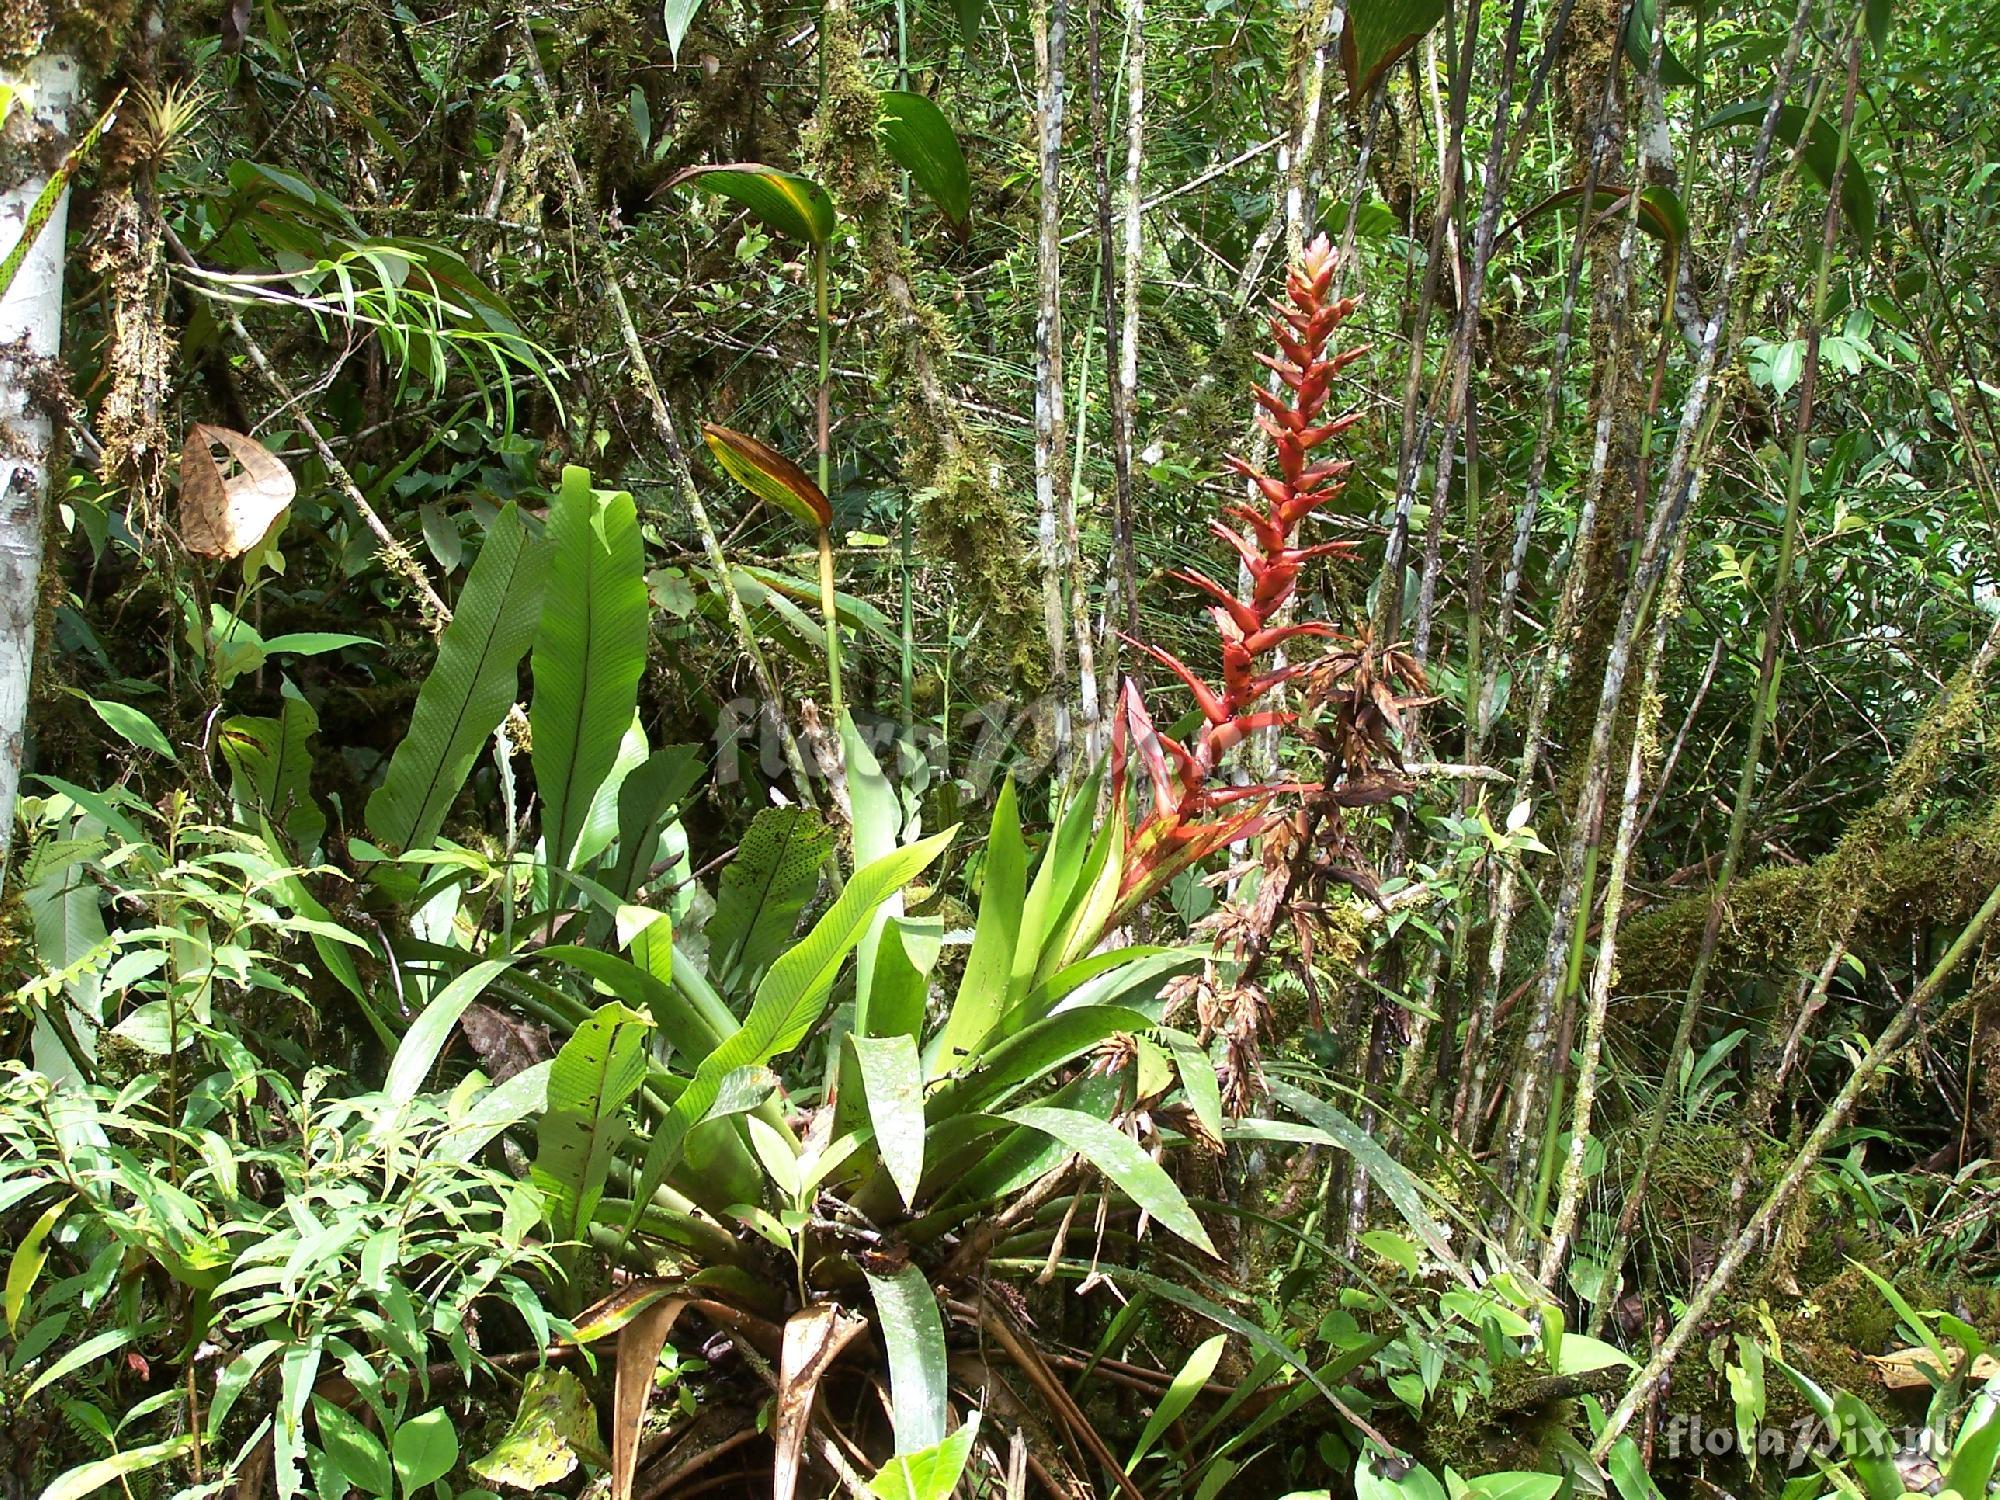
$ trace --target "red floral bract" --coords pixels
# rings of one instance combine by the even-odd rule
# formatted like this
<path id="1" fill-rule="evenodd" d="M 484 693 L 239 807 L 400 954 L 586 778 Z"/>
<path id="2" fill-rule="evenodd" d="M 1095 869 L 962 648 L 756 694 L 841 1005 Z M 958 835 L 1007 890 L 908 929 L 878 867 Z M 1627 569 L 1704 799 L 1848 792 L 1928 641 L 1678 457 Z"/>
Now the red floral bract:
<path id="1" fill-rule="evenodd" d="M 1232 454 L 1226 464 L 1249 482 L 1260 504 L 1231 505 L 1225 514 L 1240 527 L 1213 520 L 1210 527 L 1240 557 L 1251 587 L 1245 599 L 1197 569 L 1171 574 L 1206 595 L 1221 639 L 1222 682 L 1213 687 L 1168 651 L 1125 634 L 1123 639 L 1170 670 L 1187 686 L 1202 711 L 1203 723 L 1186 745 L 1157 731 L 1134 683 L 1125 680 L 1112 724 L 1113 799 L 1122 805 L 1128 756 L 1136 748 L 1146 772 L 1153 802 L 1129 845 L 1118 910 L 1127 911 L 1176 874 L 1227 844 L 1253 836 L 1268 826 L 1273 798 L 1313 791 L 1305 784 L 1210 785 L 1225 756 L 1253 732 L 1291 722 L 1291 712 L 1259 710 L 1260 700 L 1305 664 L 1277 665 L 1269 660 L 1284 642 L 1303 637 L 1336 637 L 1340 632 L 1326 621 L 1275 623 L 1294 592 L 1302 566 L 1314 558 L 1352 556 L 1352 542 L 1294 543 L 1303 519 L 1342 492 L 1348 461 L 1315 462 L 1314 451 L 1358 420 L 1357 412 L 1322 421 L 1334 376 L 1366 351 L 1365 344 L 1329 356 L 1328 340 L 1358 305 L 1355 298 L 1329 300 L 1337 256 L 1322 234 L 1288 275 L 1285 301 L 1273 304 L 1272 332 L 1281 354 L 1258 357 L 1278 376 L 1279 391 L 1253 387 L 1259 426 L 1275 445 L 1275 476 Z"/>

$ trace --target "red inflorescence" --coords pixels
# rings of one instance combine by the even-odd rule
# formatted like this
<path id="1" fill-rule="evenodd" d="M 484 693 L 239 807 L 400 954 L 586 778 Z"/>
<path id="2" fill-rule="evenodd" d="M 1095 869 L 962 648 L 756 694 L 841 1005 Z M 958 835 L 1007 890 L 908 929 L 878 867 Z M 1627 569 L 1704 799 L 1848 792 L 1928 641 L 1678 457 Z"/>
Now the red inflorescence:
<path id="1" fill-rule="evenodd" d="M 1222 681 L 1219 689 L 1203 680 L 1174 655 L 1126 634 L 1123 639 L 1173 672 L 1192 692 L 1205 720 L 1187 745 L 1157 732 L 1135 685 L 1127 678 L 1113 719 L 1113 795 L 1123 794 L 1127 755 L 1136 747 L 1147 773 L 1154 802 L 1130 842 L 1120 905 L 1127 910 L 1180 871 L 1223 846 L 1263 831 L 1274 797 L 1314 790 L 1299 783 L 1210 786 L 1224 756 L 1254 731 L 1291 722 L 1293 714 L 1256 708 L 1270 690 L 1300 670 L 1302 664 L 1272 667 L 1267 660 L 1288 639 L 1338 636 L 1335 626 L 1324 622 L 1274 623 L 1294 592 L 1302 566 L 1312 558 L 1352 556 L 1351 542 L 1294 545 L 1301 521 L 1341 492 L 1348 461 L 1314 462 L 1312 452 L 1358 420 L 1359 412 L 1322 421 L 1334 376 L 1367 350 L 1363 345 L 1329 356 L 1327 342 L 1358 305 L 1355 298 L 1328 299 L 1337 259 L 1328 238 L 1320 236 L 1288 276 L 1286 302 L 1274 303 L 1271 327 L 1281 357 L 1258 356 L 1278 377 L 1282 390 L 1255 389 L 1258 425 L 1274 443 L 1277 473 L 1273 476 L 1232 455 L 1226 464 L 1250 483 L 1262 505 L 1233 505 L 1226 512 L 1242 529 L 1212 520 L 1212 530 L 1240 556 L 1251 585 L 1246 599 L 1196 569 L 1172 574 L 1206 595 L 1221 639 Z"/>

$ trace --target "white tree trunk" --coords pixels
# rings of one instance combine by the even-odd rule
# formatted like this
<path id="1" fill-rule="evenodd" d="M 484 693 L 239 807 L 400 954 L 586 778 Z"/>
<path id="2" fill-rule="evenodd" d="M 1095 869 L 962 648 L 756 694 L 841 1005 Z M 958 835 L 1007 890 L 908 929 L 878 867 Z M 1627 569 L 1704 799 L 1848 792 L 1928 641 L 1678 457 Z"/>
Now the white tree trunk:
<path id="1" fill-rule="evenodd" d="M 35 375 L 54 361 L 59 349 L 68 195 L 63 194 L 0 302 L 0 883 L 13 829 L 15 803 L 25 748 L 25 722 L 33 662 L 54 414 L 35 392 L 48 386 Z M 31 134 L 54 140 L 31 154 L 37 163 L 59 163 L 74 138 L 72 119 L 80 103 L 80 72 L 72 57 L 46 53 L 18 71 L 0 68 L 0 87 L 16 91 L 4 133 L 14 143 Z M 30 212 L 49 179 L 36 170 L 20 182 L 0 182 L 0 259 L 13 249 L 27 229 Z"/>

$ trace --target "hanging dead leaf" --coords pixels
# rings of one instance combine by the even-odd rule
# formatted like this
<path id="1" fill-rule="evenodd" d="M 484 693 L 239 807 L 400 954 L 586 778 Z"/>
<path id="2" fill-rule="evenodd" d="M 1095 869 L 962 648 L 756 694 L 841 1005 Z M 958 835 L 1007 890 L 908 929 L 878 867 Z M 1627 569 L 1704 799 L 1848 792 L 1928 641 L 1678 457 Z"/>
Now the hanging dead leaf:
<path id="1" fill-rule="evenodd" d="M 774 1430 L 773 1500 L 793 1500 L 818 1382 L 840 1353 L 867 1325 L 866 1319 L 851 1315 L 834 1303 L 819 1303 L 800 1310 L 788 1320 L 784 1332 Z"/>
<path id="2" fill-rule="evenodd" d="M 230 429 L 198 423 L 191 428 L 182 451 L 179 511 L 181 539 L 188 550 L 204 557 L 230 559 L 242 555 L 262 540 L 296 495 L 296 481 L 284 464 L 257 440 Z M 218 444 L 228 452 L 234 470 L 226 474 L 212 451 Z"/>

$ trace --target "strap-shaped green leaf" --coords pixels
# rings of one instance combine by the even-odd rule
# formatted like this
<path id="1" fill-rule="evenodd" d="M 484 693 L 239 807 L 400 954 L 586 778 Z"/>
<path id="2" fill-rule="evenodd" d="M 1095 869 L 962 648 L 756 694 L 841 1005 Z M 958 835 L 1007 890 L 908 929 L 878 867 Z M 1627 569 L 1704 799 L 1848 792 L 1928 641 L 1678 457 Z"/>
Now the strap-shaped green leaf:
<path id="1" fill-rule="evenodd" d="M 948 1416 L 947 1352 L 937 1300 L 922 1269 L 907 1264 L 891 1276 L 868 1275 L 883 1342 L 888 1354 L 891 1385 L 891 1408 L 897 1452 L 911 1455 L 942 1440 Z"/>
<path id="2" fill-rule="evenodd" d="M 790 948 L 771 966 L 741 1027 L 701 1062 L 694 1076 L 650 1141 L 634 1204 L 644 1205 L 680 1160 L 688 1131 L 708 1114 L 725 1079 L 740 1069 L 760 1066 L 796 1046 L 819 1019 L 838 973 L 879 904 L 932 862 L 956 833 L 956 825 L 934 836 L 903 847 L 857 871 L 839 897 L 802 940 Z M 629 1236 L 637 1214 L 624 1230 Z"/>
<path id="3" fill-rule="evenodd" d="M 568 465 L 551 508 L 549 581 L 533 651 L 534 696 L 531 717 L 534 771 L 543 806 L 542 823 L 548 860 L 567 868 L 598 786 L 610 772 L 633 716 L 648 637 L 648 600 L 643 576 L 644 560 L 634 501 L 628 493 L 594 491 L 589 470 Z"/>
<path id="4" fill-rule="evenodd" d="M 905 1033 L 873 1037 L 850 1033 L 848 1040 L 855 1054 L 879 1154 L 907 1209 L 914 1204 L 922 1177 L 925 1124 L 922 1068 L 914 1037 Z"/>
<path id="5" fill-rule="evenodd" d="M 1020 938 L 1026 887 L 1026 856 L 1012 780 L 1004 782 L 992 815 L 984 871 L 984 885 L 973 944 L 950 1014 L 925 1050 L 926 1074 L 933 1079 L 960 1067 L 976 1050 L 1007 1006 L 1010 978 Z"/>
<path id="6" fill-rule="evenodd" d="M 392 756 L 384 782 L 368 800 L 365 821 L 377 844 L 400 851 L 430 846 L 486 740 L 514 701 L 519 663 L 532 642 L 540 614 L 548 557 L 547 545 L 528 536 L 515 504 L 501 509 L 465 584 L 453 620 L 441 636 L 436 664 L 420 689 L 408 732 Z"/>

